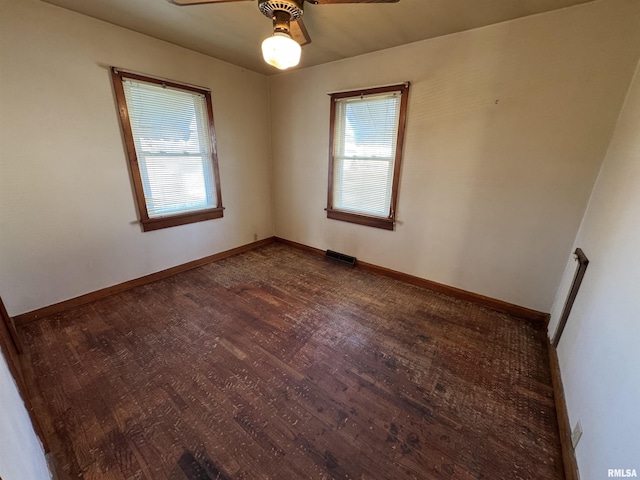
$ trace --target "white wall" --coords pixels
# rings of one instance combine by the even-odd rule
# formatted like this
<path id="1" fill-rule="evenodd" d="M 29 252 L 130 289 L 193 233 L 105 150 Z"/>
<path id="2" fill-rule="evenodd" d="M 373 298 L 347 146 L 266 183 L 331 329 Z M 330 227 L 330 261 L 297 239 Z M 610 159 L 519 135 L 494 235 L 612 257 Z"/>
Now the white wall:
<path id="1" fill-rule="evenodd" d="M 35 0 L 1 1 L 0 23 L 0 292 L 12 316 L 251 242 L 255 233 L 260 238 L 273 236 L 271 200 L 268 86 L 266 77 L 179 47 Z M 142 234 L 139 226 L 108 66 L 114 66 L 211 88 L 221 176 L 224 218 Z"/>
<path id="2" fill-rule="evenodd" d="M 581 477 L 586 480 L 606 478 L 608 468 L 634 468 L 640 473 L 640 348 L 640 220 L 640 74 L 636 73 L 581 227 L 574 246 L 582 248 L 590 261 L 584 280 L 558 347 L 558 352 L 571 425 L 581 420 L 584 432 L 576 451 Z M 561 312 L 571 278 L 567 278 L 559 292 L 553 311 Z M 552 333 L 558 318 L 553 318 Z M 571 260 L 569 271 L 576 267 Z"/>
<path id="3" fill-rule="evenodd" d="M 276 235 L 302 243 L 354 255 L 362 260 L 538 310 L 549 311 L 573 241 L 637 61 L 640 43 L 640 2 L 633 0 L 605 0 L 404 46 L 359 57 L 270 77 L 272 117 Z M 402 82 L 412 81 L 396 231 L 392 232 L 326 219 L 329 122 L 329 92 Z"/>
<path id="4" fill-rule="evenodd" d="M 17 387 L 11 375 L 2 352 L 0 352 L 0 404 L 2 411 L 0 418 L 0 477 L 4 480 L 46 480 L 51 479 L 42 446 L 35 433 L 25 406 L 18 392 Z"/>

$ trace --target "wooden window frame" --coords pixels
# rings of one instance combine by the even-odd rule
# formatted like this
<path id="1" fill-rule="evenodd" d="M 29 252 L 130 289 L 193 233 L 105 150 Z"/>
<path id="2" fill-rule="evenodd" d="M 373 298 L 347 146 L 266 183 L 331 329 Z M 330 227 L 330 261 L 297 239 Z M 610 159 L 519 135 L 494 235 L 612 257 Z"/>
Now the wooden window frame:
<path id="1" fill-rule="evenodd" d="M 571 287 L 568 295 L 555 333 L 552 342 L 553 346 L 557 348 L 562 334 L 564 330 L 584 277 L 589 264 L 589 260 L 586 256 L 581 248 L 576 248 L 574 255 L 574 259 L 578 262 Z"/>
<path id="2" fill-rule="evenodd" d="M 130 72 L 112 67 L 111 70 L 114 89 L 126 148 L 141 225 L 144 232 L 209 220 L 223 217 L 224 208 L 222 202 L 220 179 L 217 152 L 211 93 L 209 89 Z M 131 79 L 201 94 L 205 97 L 209 127 L 209 135 L 211 143 L 211 161 L 216 192 L 216 208 L 183 212 L 176 214 L 150 218 L 148 213 L 133 135 L 123 85 L 123 79 Z"/>
<path id="3" fill-rule="evenodd" d="M 329 149 L 328 195 L 326 212 L 328 218 L 388 230 L 394 230 L 396 218 L 398 193 L 406 127 L 408 98 L 410 86 L 409 81 L 401 84 L 335 93 L 330 94 L 330 126 Z M 334 175 L 334 163 L 335 159 L 334 144 L 336 113 L 336 101 L 340 99 L 385 93 L 400 92 L 401 96 L 400 110 L 398 120 L 398 129 L 391 194 L 389 215 L 385 217 L 376 216 L 335 209 L 333 205 Z"/>

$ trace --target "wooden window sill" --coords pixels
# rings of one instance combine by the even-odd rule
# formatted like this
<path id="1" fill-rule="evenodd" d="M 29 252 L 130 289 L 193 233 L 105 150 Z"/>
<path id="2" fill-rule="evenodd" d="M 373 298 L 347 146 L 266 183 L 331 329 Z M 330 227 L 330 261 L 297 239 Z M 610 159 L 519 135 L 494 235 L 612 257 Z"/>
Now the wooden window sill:
<path id="1" fill-rule="evenodd" d="M 144 219 L 139 222 L 142 224 L 143 231 L 151 231 L 166 228 L 209 220 L 223 217 L 223 207 L 176 215 Z"/>
<path id="2" fill-rule="evenodd" d="M 330 209 L 326 209 L 328 218 L 362 225 L 389 230 L 394 230 L 395 220 L 396 219 L 371 216 Z"/>

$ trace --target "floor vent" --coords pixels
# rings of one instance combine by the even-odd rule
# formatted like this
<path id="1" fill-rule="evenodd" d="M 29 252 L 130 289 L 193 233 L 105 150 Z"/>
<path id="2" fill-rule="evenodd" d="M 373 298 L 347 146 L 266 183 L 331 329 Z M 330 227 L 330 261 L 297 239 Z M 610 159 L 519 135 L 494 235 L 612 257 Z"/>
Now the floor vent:
<path id="1" fill-rule="evenodd" d="M 354 268 L 356 264 L 356 257 L 351 256 L 337 252 L 329 250 L 327 250 L 324 258 L 341 263 L 346 264 Z"/>

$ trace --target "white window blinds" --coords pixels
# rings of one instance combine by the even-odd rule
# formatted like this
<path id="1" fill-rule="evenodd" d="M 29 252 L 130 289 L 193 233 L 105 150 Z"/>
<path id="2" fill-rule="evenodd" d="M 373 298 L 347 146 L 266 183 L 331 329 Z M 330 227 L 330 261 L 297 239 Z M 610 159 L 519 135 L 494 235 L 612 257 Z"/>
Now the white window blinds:
<path id="1" fill-rule="evenodd" d="M 333 182 L 333 208 L 344 211 L 389 218 L 396 152 L 401 98 L 401 92 L 386 93 L 337 99 L 335 107 Z"/>
<path id="2" fill-rule="evenodd" d="M 147 210 L 149 218 L 154 218 L 215 208 L 217 200 L 212 161 L 212 144 L 205 96 L 199 93 L 123 78 L 123 85 Z"/>

